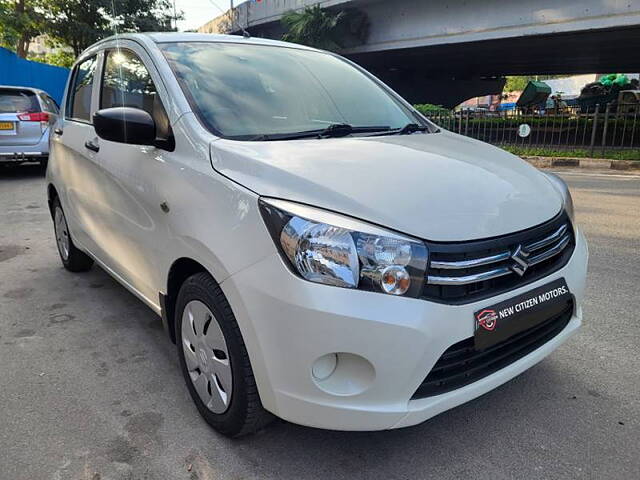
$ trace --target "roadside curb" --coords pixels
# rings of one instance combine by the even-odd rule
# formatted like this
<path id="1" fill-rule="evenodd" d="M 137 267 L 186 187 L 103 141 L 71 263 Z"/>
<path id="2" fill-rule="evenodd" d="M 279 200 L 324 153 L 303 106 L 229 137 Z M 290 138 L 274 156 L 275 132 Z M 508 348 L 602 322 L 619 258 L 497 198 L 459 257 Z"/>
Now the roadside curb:
<path id="1" fill-rule="evenodd" d="M 636 161 L 620 160 L 614 160 L 591 158 L 550 157 L 531 156 L 522 156 L 522 158 L 537 168 L 544 168 L 565 167 L 584 169 L 608 169 L 620 171 L 627 171 L 640 169 L 640 162 Z"/>

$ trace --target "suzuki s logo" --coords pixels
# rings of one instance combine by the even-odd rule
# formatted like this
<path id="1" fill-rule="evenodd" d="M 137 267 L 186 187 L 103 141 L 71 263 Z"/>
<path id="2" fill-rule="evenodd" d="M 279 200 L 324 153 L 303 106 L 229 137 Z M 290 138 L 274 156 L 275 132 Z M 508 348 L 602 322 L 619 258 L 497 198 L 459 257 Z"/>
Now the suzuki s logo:
<path id="1" fill-rule="evenodd" d="M 489 331 L 493 331 L 497 324 L 498 317 L 497 313 L 493 310 L 489 309 L 485 309 L 478 313 L 476 317 L 479 326 Z"/>
<path id="2" fill-rule="evenodd" d="M 511 256 L 511 258 L 515 263 L 509 268 L 520 276 L 523 276 L 529 266 L 528 259 L 527 261 L 528 253 L 524 252 L 521 245 L 519 245 Z"/>

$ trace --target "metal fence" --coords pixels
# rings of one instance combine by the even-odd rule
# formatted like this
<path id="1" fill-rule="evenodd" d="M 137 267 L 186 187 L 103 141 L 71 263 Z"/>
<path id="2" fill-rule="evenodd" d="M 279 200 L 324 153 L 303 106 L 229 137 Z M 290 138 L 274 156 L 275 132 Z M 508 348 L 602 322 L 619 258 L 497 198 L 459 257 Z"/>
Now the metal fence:
<path id="1" fill-rule="evenodd" d="M 588 108 L 575 106 L 544 111 L 520 110 L 498 112 L 462 110 L 457 112 L 443 111 L 426 112 L 426 116 L 439 126 L 451 131 L 497 145 L 527 148 L 559 149 L 574 149 L 587 150 L 592 157 L 609 150 L 621 150 L 640 149 L 640 104 L 611 104 L 595 105 Z"/>

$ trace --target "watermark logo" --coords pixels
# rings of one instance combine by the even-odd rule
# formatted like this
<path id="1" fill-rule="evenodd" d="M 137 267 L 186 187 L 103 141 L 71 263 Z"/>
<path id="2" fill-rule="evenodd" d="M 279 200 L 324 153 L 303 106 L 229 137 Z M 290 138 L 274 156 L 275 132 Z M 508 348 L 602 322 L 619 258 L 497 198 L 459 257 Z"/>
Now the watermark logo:
<path id="1" fill-rule="evenodd" d="M 485 330 L 492 331 L 494 330 L 497 324 L 498 316 L 494 310 L 490 309 L 486 309 L 479 312 L 476 316 L 478 323 L 478 325 L 485 329 Z"/>

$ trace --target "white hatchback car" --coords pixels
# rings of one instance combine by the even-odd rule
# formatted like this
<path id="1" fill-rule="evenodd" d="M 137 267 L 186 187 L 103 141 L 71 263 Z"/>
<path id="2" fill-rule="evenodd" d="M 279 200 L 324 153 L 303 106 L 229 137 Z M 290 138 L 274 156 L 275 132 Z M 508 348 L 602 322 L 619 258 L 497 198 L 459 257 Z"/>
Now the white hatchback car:
<path id="1" fill-rule="evenodd" d="M 338 430 L 382 430 L 413 425 L 491 390 L 542 360 L 580 327 L 588 255 L 586 241 L 574 222 L 572 201 L 564 182 L 497 148 L 435 127 L 381 82 L 347 60 L 333 54 L 286 43 L 238 37 L 172 33 L 124 35 L 99 42 L 82 54 L 74 67 L 55 134 L 47 174 L 48 195 L 62 264 L 71 271 L 87 270 L 95 261 L 160 315 L 177 349 L 187 386 L 200 413 L 216 429 L 231 437 L 253 432 L 275 416 L 300 424 Z"/>

